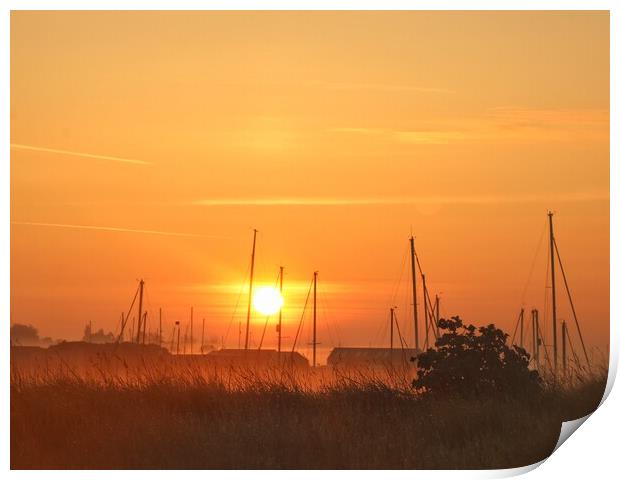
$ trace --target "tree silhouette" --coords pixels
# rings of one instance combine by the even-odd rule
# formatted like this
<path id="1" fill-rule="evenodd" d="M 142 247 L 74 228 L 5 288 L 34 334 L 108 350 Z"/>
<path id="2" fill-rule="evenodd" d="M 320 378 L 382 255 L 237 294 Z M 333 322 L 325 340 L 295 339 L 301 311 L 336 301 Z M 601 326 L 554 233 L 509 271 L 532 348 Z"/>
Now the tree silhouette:
<path id="1" fill-rule="evenodd" d="M 114 343 L 115 337 L 113 333 L 109 332 L 106 334 L 102 328 L 97 331 L 92 331 L 90 323 L 85 326 L 83 338 L 82 341 L 93 343 Z"/>
<path id="2" fill-rule="evenodd" d="M 37 329 L 31 325 L 17 324 L 13 324 L 10 328 L 10 340 L 12 345 L 37 345 L 39 342 L 39 334 Z"/>
<path id="3" fill-rule="evenodd" d="M 412 384 L 419 392 L 441 395 L 455 395 L 467 397 L 491 396 L 530 393 L 540 388 L 541 378 L 536 370 L 529 370 L 529 355 L 523 348 L 516 346 L 507 346 L 506 341 L 509 336 L 492 324 L 477 328 L 472 325 L 465 325 L 458 316 L 448 319 L 439 319 L 438 329 L 445 332 L 436 341 L 435 348 L 431 348 L 417 356 L 417 378 Z"/>

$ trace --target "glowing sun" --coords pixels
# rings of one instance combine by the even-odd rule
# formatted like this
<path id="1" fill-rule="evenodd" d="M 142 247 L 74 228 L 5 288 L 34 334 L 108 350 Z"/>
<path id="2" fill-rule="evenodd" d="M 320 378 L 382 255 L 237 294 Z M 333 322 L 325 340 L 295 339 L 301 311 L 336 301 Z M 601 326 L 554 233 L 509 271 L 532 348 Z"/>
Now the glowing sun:
<path id="1" fill-rule="evenodd" d="M 253 307 L 259 312 L 265 315 L 271 315 L 277 313 L 284 303 L 283 298 L 279 291 L 273 287 L 262 287 L 257 289 L 253 297 Z"/>

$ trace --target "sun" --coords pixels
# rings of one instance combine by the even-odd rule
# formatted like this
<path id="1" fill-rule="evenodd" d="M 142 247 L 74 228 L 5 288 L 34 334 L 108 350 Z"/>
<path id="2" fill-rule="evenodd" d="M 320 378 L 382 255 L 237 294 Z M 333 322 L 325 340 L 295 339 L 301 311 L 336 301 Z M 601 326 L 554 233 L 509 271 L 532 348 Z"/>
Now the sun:
<path id="1" fill-rule="evenodd" d="M 283 298 L 279 291 L 273 287 L 259 287 L 253 296 L 253 307 L 259 312 L 265 315 L 271 315 L 277 313 L 284 303 Z"/>

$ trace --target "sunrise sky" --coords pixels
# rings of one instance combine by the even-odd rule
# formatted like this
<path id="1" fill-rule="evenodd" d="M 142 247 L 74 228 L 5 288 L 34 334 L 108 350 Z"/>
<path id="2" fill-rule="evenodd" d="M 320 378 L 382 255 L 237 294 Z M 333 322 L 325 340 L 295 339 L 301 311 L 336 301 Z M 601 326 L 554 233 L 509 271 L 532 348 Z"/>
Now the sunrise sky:
<path id="1" fill-rule="evenodd" d="M 545 235 L 547 209 L 555 211 L 556 236 L 587 344 L 605 349 L 609 338 L 609 14 L 602 12 L 502 12 L 12 12 L 11 19 L 11 323 L 31 323 L 53 338 L 79 339 L 86 323 L 117 332 L 121 311 L 127 311 L 140 277 L 146 281 L 146 308 L 151 312 L 163 307 L 165 338 L 175 320 L 187 321 L 193 305 L 195 322 L 205 317 L 209 341 L 237 347 L 239 321 L 244 321 L 246 297 L 237 302 L 249 264 L 253 228 L 258 229 L 256 285 L 275 284 L 280 264 L 284 266 L 284 344 L 290 347 L 313 272 L 319 270 L 319 340 L 323 349 L 338 345 L 386 345 L 389 307 L 395 305 L 408 342 L 412 337 L 407 237 L 413 232 L 431 295 L 440 294 L 443 314 L 456 314 L 475 324 L 495 323 L 512 333 L 519 309 L 538 307 L 549 339 L 549 312 L 544 316 L 548 241 Z M 559 289 L 558 318 L 572 321 L 565 294 Z M 251 337 L 255 346 L 266 319 L 256 315 Z M 271 322 L 264 342 L 274 347 L 276 334 Z M 302 353 L 310 337 L 304 329 Z"/>

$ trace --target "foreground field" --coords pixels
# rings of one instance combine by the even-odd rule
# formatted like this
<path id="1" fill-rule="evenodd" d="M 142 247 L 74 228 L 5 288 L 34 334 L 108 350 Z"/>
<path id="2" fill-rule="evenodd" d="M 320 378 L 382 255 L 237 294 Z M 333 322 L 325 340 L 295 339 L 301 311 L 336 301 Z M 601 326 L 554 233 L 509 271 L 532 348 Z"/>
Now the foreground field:
<path id="1" fill-rule="evenodd" d="M 133 377 L 86 376 L 67 373 L 23 375 L 13 371 L 11 385 L 11 466 L 15 469 L 91 469 L 310 468 L 414 468 L 510 468 L 534 463 L 550 455 L 557 440 L 562 420 L 575 419 L 593 411 L 601 399 L 605 383 L 604 374 L 594 380 L 578 381 L 570 388 L 548 388 L 537 397 L 476 400 L 423 398 L 411 392 L 406 382 L 363 375 L 310 378 L 271 373 L 263 376 L 249 371 L 213 375 L 187 370 L 173 374 L 147 371 Z"/>

